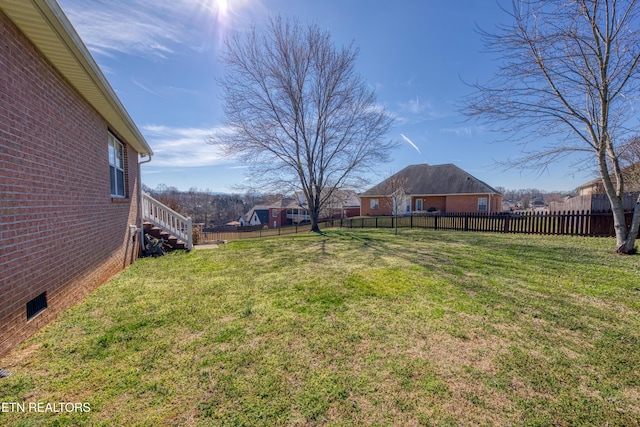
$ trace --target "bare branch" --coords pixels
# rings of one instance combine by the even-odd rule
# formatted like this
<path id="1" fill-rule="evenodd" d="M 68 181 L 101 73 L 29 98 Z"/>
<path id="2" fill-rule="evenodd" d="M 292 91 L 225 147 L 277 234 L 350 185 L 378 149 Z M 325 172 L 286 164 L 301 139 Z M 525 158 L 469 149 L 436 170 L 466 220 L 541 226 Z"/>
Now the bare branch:
<path id="1" fill-rule="evenodd" d="M 227 154 L 239 157 L 250 165 L 250 179 L 268 186 L 288 184 L 307 198 L 313 228 L 317 230 L 317 220 L 323 204 L 330 200 L 334 189 L 348 187 L 356 182 L 368 168 L 388 160 L 388 153 L 398 144 L 384 139 L 394 119 L 377 105 L 375 95 L 355 71 L 354 66 L 358 51 L 350 45 L 339 49 L 333 45 L 329 34 L 314 25 L 303 27 L 298 21 L 276 17 L 270 21 L 268 28 L 263 34 L 258 34 L 255 29 L 244 37 L 235 36 L 227 40 L 223 61 L 230 71 L 221 82 L 224 93 L 224 108 L 227 125 L 232 131 L 213 138 L 211 142 L 221 145 Z"/>
<path id="2" fill-rule="evenodd" d="M 478 118 L 497 130 L 521 139 L 527 148 L 522 157 L 508 161 L 510 166 L 545 169 L 553 162 L 566 157 L 590 153 L 592 163 L 597 163 L 603 185 L 613 207 L 618 245 L 631 251 L 635 237 L 629 235 L 625 226 L 621 199 L 625 190 L 620 155 L 630 137 L 636 134 L 637 116 L 635 108 L 640 98 L 640 6 L 637 0 L 512 0 L 512 9 L 508 12 L 514 24 L 499 27 L 496 33 L 480 32 L 489 51 L 500 56 L 501 62 L 493 79 L 486 84 L 470 85 L 475 90 L 466 100 L 462 112 L 471 118 Z"/>

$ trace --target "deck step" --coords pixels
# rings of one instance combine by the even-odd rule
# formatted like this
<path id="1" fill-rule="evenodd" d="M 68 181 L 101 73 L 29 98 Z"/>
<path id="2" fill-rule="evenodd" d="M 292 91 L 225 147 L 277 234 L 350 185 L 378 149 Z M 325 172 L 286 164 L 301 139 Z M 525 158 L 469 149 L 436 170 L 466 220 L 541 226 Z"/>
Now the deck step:
<path id="1" fill-rule="evenodd" d="M 144 224 L 144 232 L 149 235 L 157 239 L 161 239 L 165 241 L 165 249 L 180 249 L 182 250 L 187 249 L 186 243 L 173 236 L 160 228 L 150 223 L 146 222 Z"/>

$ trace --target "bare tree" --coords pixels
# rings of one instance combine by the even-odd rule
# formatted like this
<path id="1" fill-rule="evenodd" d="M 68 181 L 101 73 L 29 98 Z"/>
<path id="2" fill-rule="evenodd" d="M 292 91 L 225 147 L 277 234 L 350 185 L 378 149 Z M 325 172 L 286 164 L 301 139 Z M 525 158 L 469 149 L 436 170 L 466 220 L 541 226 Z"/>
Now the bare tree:
<path id="1" fill-rule="evenodd" d="M 238 157 L 251 165 L 249 169 L 252 184 L 258 182 L 265 188 L 287 192 L 301 191 L 307 200 L 313 230 L 318 231 L 318 218 L 324 204 L 331 200 L 334 189 L 357 187 L 366 170 L 388 160 L 388 153 L 397 144 L 383 140 L 392 123 L 392 118 L 377 104 L 374 93 L 354 70 L 357 51 L 352 45 L 338 49 L 332 44 L 329 34 L 314 25 L 304 27 L 297 21 L 278 17 L 271 20 L 265 32 L 259 34 L 255 28 L 246 36 L 236 35 L 227 39 L 222 59 L 229 71 L 221 82 L 227 131 L 212 137 L 211 142 L 220 145 L 227 154 Z"/>
<path id="2" fill-rule="evenodd" d="M 486 84 L 474 84 L 475 91 L 466 101 L 465 113 L 482 119 L 498 129 L 520 137 L 527 148 L 522 158 L 511 161 L 511 165 L 544 169 L 552 162 L 570 156 L 579 164 L 584 161 L 597 166 L 603 186 L 612 206 L 618 253 L 632 253 L 640 224 L 640 198 L 636 204 L 631 225 L 626 224 L 622 199 L 626 187 L 620 160 L 623 145 L 634 132 L 633 128 L 637 123 L 636 109 L 640 85 L 640 33 L 639 29 L 640 7 L 637 0 L 512 0 L 512 25 L 499 27 L 495 33 L 481 32 L 490 51 L 499 55 L 503 59 L 493 79 Z"/>
<path id="3" fill-rule="evenodd" d="M 403 213 L 402 209 L 405 204 L 409 190 L 407 177 L 402 177 L 391 174 L 384 182 L 384 187 L 383 191 L 385 196 L 381 203 L 390 211 L 393 217 L 396 217 L 394 221 L 394 234 L 398 233 L 398 217 L 402 215 Z"/>

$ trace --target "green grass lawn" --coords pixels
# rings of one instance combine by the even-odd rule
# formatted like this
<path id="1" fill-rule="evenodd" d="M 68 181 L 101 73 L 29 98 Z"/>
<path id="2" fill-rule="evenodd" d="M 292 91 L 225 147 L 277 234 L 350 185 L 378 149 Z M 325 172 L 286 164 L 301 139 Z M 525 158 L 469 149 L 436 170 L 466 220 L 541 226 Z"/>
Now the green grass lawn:
<path id="1" fill-rule="evenodd" d="M 323 235 L 309 234 L 232 242 L 217 249 L 174 253 L 157 259 L 142 259 L 0 361 L 0 366 L 15 373 L 0 381 L 0 402 L 86 402 L 91 412 L 51 413 L 0 412 L 0 424 L 21 426 L 54 425 L 154 426 L 169 425 L 237 426 L 314 425 L 350 426 L 415 425 L 640 425 L 640 257 L 612 255 L 613 239 L 442 232 L 403 229 L 396 237 L 391 230 L 329 230 Z"/>

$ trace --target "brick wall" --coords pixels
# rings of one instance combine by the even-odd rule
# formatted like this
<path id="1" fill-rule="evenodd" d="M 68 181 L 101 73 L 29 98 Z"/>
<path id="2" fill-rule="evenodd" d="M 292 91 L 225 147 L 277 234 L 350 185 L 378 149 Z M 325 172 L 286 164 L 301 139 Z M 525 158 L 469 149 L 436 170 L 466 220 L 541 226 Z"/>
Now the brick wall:
<path id="1" fill-rule="evenodd" d="M 269 208 L 269 219 L 267 224 L 268 228 L 278 228 L 282 227 L 286 225 L 291 225 L 287 222 L 286 213 L 286 208 Z"/>
<path id="2" fill-rule="evenodd" d="M 501 203 L 502 197 L 498 196 L 492 195 L 490 200 L 488 195 L 464 195 L 460 196 L 447 196 L 446 203 L 446 213 L 467 213 L 478 212 L 478 199 L 481 197 L 487 198 L 487 203 L 491 202 L 491 207 L 490 211 L 493 213 L 497 213 L 501 211 Z"/>
<path id="3" fill-rule="evenodd" d="M 430 209 L 437 211 L 446 212 L 447 204 L 447 196 L 425 196 L 421 197 L 419 196 L 412 198 L 412 210 L 417 210 L 416 205 L 417 207 L 416 201 L 419 199 L 423 200 L 423 211 L 427 211 Z"/>
<path id="4" fill-rule="evenodd" d="M 100 115 L 86 103 L 9 20 L 0 11 L 0 321 L 0 355 L 12 348 L 135 260 L 139 252 L 128 224 L 136 224 L 139 177 L 138 154 L 126 144 L 127 199 L 111 199 L 110 192 L 108 152 L 108 125 Z M 48 308 L 28 322 L 26 316 L 26 302 L 46 291 Z"/>
<path id="5" fill-rule="evenodd" d="M 366 197 L 361 197 L 361 206 L 360 211 L 362 216 L 369 216 L 392 215 L 392 203 L 390 197 L 368 197 L 364 196 Z M 376 198 L 378 202 L 378 209 L 371 208 L 371 200 L 375 200 Z"/>

